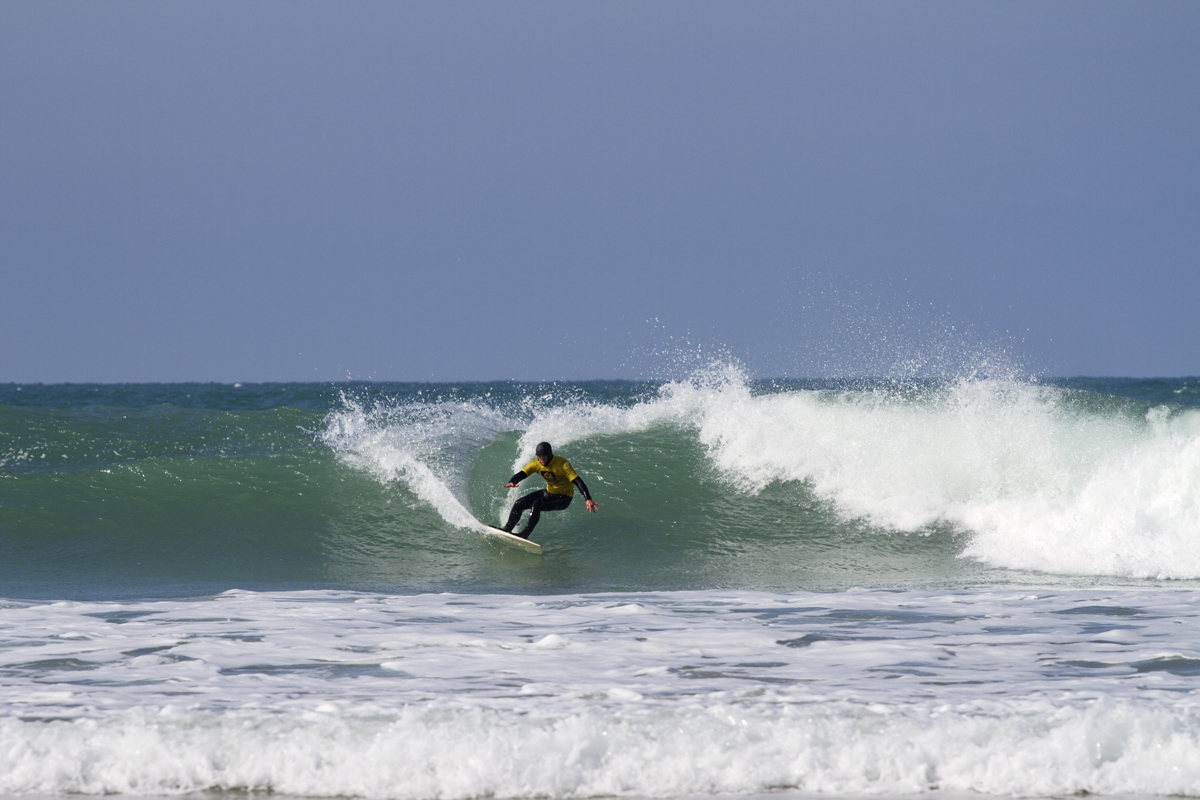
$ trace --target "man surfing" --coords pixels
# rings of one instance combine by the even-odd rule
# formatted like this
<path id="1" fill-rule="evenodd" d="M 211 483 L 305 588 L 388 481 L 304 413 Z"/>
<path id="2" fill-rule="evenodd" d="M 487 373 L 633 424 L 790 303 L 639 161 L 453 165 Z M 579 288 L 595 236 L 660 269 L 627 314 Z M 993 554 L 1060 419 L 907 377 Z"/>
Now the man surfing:
<path id="1" fill-rule="evenodd" d="M 546 480 L 546 488 L 529 493 L 519 498 L 512 508 L 507 522 L 503 529 L 507 534 L 512 532 L 524 511 L 532 510 L 524 529 L 514 535 L 527 539 L 538 522 L 542 511 L 563 510 L 570 505 L 577 487 L 585 498 L 587 510 L 593 514 L 600 508 L 592 499 L 585 484 L 575 471 L 569 461 L 560 456 L 555 456 L 549 442 L 541 442 L 535 448 L 535 459 L 527 464 L 523 469 L 512 476 L 504 488 L 514 488 L 528 476 L 537 472 Z"/>

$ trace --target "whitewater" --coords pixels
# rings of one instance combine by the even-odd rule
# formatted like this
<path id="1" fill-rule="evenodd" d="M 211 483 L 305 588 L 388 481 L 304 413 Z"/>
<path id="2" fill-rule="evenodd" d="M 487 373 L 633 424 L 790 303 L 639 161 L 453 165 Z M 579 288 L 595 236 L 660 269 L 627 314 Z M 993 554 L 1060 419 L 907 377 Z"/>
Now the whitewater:
<path id="1" fill-rule="evenodd" d="M 413 798 L 958 796 L 1200 796 L 1200 380 L 968 378 L 947 380 L 757 381 L 719 363 L 682 381 L 519 384 L 0 385 L 0 794 L 11 797 L 81 794 Z M 502 487 L 543 439 L 573 462 L 602 508 L 545 513 L 535 535 L 543 557 L 506 547 L 481 535 L 522 492 Z"/>

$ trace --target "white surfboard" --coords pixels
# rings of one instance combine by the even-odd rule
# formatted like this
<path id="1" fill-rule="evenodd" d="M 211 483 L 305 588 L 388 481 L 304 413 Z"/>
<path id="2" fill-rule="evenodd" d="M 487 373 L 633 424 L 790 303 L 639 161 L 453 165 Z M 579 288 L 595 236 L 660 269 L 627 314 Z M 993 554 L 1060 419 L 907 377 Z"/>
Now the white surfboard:
<path id="1" fill-rule="evenodd" d="M 493 538 L 497 540 L 535 554 L 542 555 L 543 551 L 540 545 L 527 539 L 525 539 L 490 525 L 485 525 L 485 535 Z"/>

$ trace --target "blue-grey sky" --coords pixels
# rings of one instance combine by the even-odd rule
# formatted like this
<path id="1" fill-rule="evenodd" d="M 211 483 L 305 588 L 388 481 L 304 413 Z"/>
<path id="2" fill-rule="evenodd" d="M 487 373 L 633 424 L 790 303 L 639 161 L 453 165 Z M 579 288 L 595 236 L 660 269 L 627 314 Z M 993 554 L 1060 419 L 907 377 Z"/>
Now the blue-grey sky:
<path id="1" fill-rule="evenodd" d="M 1200 2 L 522 2 L 250 2 L 5 0 L 0 6 L 0 381 L 537 380 L 656 376 L 692 358 L 724 353 L 758 376 L 885 373 L 993 354 L 1041 375 L 1200 375 Z"/>

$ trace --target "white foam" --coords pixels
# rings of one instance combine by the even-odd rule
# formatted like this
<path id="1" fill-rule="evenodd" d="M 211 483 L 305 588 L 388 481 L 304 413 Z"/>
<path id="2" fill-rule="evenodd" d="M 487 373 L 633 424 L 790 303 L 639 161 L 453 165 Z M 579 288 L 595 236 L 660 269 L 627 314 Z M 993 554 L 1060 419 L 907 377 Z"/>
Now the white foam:
<path id="1" fill-rule="evenodd" d="M 96 723 L 0 721 L 0 790 L 10 793 L 167 794 L 219 789 L 240 789 L 317 797 L 346 796 L 414 799 L 640 796 L 661 797 L 706 793 L 754 793 L 778 786 L 838 794 L 890 794 L 958 790 L 1000 795 L 1139 794 L 1194 796 L 1199 788 L 1200 750 L 1194 719 L 1160 714 L 1125 703 L 1101 703 L 1053 716 L 1016 704 L 961 708 L 870 708 L 837 702 L 813 709 L 726 709 L 704 713 L 625 710 L 620 717 L 589 709 L 565 716 L 533 709 L 517 717 L 496 710 L 413 708 L 367 717 L 351 713 L 298 716 L 248 710 L 234 713 L 129 711 Z M 640 699 L 636 692 L 613 690 L 626 705 Z"/>
<path id="2" fill-rule="evenodd" d="M 1163 578 L 1200 578 L 1200 440 L 1200 414 L 1191 412 L 1150 428 L 1135 440 L 1111 446 L 1091 464 L 1078 466 L 1071 487 L 1059 492 L 1057 486 L 973 510 L 962 517 L 963 522 L 979 532 L 966 554 L 1004 566 L 1064 573 Z"/>
<path id="3" fill-rule="evenodd" d="M 260 594 L 241 592 L 192 601 L 11 605 L 0 613 L 6 647 L 0 658 L 0 792 L 8 794 L 160 794 L 238 788 L 319 797 L 409 798 L 667 796 L 711 793 L 754 794 L 781 787 L 846 795 L 966 791 L 1003 795 L 1127 794 L 1194 795 L 1200 792 L 1200 704 L 1193 686 L 1200 650 L 1193 634 L 1197 592 L 1077 591 L 1042 595 L 894 592 L 595 595 L 543 598 L 450 595 L 399 597 L 330 592 Z M 66 640 L 53 635 L 64 626 L 87 638 Z"/>
<path id="4" fill-rule="evenodd" d="M 539 407 L 519 440 L 519 455 L 513 463 L 516 469 L 532 460 L 537 442 L 549 441 L 558 447 L 592 436 L 636 433 L 664 423 L 681 423 L 690 425 L 713 402 L 728 403 L 736 398 L 749 397 L 746 375 L 739 369 L 729 364 L 713 364 L 686 381 L 663 384 L 656 397 L 627 407 L 578 402 Z"/>
<path id="5" fill-rule="evenodd" d="M 773 481 L 803 482 L 845 515 L 885 529 L 916 531 L 940 523 L 950 523 L 975 533 L 966 554 L 996 566 L 1061 573 L 1163 578 L 1200 578 L 1200 412 L 1155 409 L 1142 420 L 1075 407 L 1071 393 L 1021 382 L 978 380 L 911 394 L 882 391 L 790 392 L 752 397 L 744 388 L 694 389 L 683 383 L 672 389 L 677 399 L 691 394 L 695 399 L 694 421 L 714 463 L 741 489 L 755 493 Z"/>
<path id="6" fill-rule="evenodd" d="M 462 457 L 463 451 L 473 452 L 501 433 L 514 429 L 514 424 L 507 416 L 483 404 L 460 402 L 421 402 L 402 405 L 383 403 L 367 405 L 352 397 L 343 395 L 342 407 L 327 416 L 320 438 L 347 463 L 370 473 L 382 482 L 401 481 L 422 500 L 428 503 L 449 523 L 461 528 L 483 529 L 464 503 L 467 458 Z"/>

